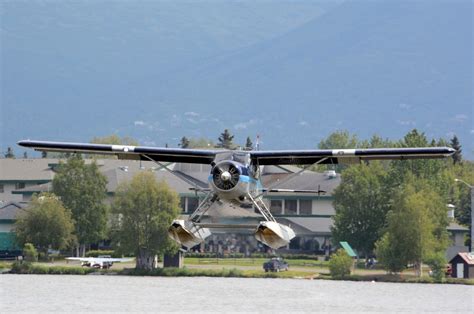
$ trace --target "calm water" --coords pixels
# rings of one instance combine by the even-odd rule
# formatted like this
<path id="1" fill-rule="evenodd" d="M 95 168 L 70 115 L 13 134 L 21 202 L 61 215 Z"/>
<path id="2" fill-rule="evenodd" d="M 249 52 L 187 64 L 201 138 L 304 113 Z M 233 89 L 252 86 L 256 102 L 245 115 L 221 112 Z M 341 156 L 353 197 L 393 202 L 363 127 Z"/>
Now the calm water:
<path id="1" fill-rule="evenodd" d="M 202 278 L 170 278 L 148 277 L 102 276 L 8 275 L 0 275 L 0 312 L 7 313 L 14 311 L 35 312 L 122 312 L 126 311 L 143 312 L 270 312 L 274 313 L 303 312 L 426 312 L 454 313 L 474 313 L 474 287 L 461 285 L 438 285 L 346 282 L 336 281 L 277 279 Z"/>

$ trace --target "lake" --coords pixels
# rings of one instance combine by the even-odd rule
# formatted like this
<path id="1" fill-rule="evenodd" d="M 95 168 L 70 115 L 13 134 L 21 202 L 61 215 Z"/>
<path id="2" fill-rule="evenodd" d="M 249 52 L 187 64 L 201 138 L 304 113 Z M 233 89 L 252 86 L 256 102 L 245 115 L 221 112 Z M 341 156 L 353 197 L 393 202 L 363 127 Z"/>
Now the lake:
<path id="1" fill-rule="evenodd" d="M 51 275 L 0 275 L 0 311 L 5 314 L 13 311 L 36 312 L 131 312 L 266 312 L 270 313 L 307 312 L 411 312 L 474 313 L 474 286 L 458 285 L 382 283 L 315 280 L 283 279 L 211 278 L 203 277 L 181 277 L 175 278 L 89 275 L 85 276 Z"/>

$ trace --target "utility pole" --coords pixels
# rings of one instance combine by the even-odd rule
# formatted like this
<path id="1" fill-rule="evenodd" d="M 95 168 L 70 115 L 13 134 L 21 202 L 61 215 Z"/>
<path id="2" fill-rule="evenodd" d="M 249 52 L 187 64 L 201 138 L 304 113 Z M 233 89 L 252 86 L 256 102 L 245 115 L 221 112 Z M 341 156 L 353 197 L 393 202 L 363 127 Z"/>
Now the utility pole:
<path id="1" fill-rule="evenodd" d="M 474 205 L 474 186 L 471 185 L 464 181 L 460 179 L 455 179 L 455 182 L 460 182 L 462 183 L 470 188 L 471 204 L 471 217 L 470 240 L 470 244 L 469 251 L 472 252 L 473 252 L 474 248 L 474 211 L 473 213 Z"/>

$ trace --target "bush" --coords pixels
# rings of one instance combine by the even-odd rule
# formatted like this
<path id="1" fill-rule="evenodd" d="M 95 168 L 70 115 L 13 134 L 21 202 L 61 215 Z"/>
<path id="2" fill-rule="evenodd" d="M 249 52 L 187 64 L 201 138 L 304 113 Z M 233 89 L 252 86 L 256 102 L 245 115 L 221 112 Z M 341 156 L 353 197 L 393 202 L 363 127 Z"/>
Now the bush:
<path id="1" fill-rule="evenodd" d="M 340 279 L 346 277 L 350 275 L 353 262 L 352 258 L 342 249 L 340 249 L 332 255 L 329 264 L 330 273 L 333 278 Z"/>
<path id="2" fill-rule="evenodd" d="M 29 243 L 25 243 L 23 250 L 23 257 L 26 262 L 36 262 L 38 259 L 38 253 L 33 244 Z"/>
<path id="3" fill-rule="evenodd" d="M 446 266 L 447 262 L 445 257 L 444 254 L 440 253 L 436 253 L 431 256 L 429 256 L 425 262 L 430 266 L 432 273 L 431 275 L 433 279 L 439 282 L 443 281 L 445 277 Z"/>
<path id="4" fill-rule="evenodd" d="M 116 257 L 119 258 L 122 256 L 117 256 L 114 251 L 115 250 L 91 250 L 86 253 L 86 257 L 97 257 L 101 255 L 108 255 L 112 257 Z"/>
<path id="5" fill-rule="evenodd" d="M 129 269 L 122 271 L 121 274 L 129 275 L 142 276 L 152 276 L 175 277 L 194 277 L 198 276 L 203 277 L 243 277 L 243 271 L 236 269 L 224 269 L 220 270 L 202 269 L 189 269 L 185 267 L 183 268 L 159 268 L 151 270 L 147 270 Z"/>
<path id="6" fill-rule="evenodd" d="M 29 262 L 16 262 L 12 264 L 11 273 L 20 274 L 62 274 L 79 275 L 83 275 L 94 272 L 98 270 L 90 268 L 74 267 L 60 266 L 56 266 L 36 265 Z"/>

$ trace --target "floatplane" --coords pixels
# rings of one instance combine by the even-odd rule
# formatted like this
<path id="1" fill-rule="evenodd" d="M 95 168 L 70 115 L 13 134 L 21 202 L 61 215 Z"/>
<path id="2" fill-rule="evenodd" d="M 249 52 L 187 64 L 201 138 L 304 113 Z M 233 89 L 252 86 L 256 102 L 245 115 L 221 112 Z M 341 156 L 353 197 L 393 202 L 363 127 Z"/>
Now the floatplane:
<path id="1" fill-rule="evenodd" d="M 295 233 L 291 227 L 280 223 L 276 220 L 261 197 L 266 193 L 271 192 L 319 193 L 320 191 L 270 189 L 262 187 L 260 172 L 261 166 L 272 165 L 278 166 L 285 165 L 303 165 L 301 170 L 289 176 L 286 181 L 299 174 L 310 166 L 317 164 L 339 164 L 356 163 L 374 160 L 398 160 L 448 157 L 456 151 L 448 147 L 349 149 L 301 150 L 240 151 L 232 150 L 213 150 L 117 145 L 42 141 L 24 140 L 17 142 L 20 146 L 32 148 L 38 151 L 116 155 L 120 159 L 151 161 L 168 170 L 168 163 L 189 163 L 210 165 L 211 169 L 208 177 L 209 189 L 195 188 L 206 195 L 194 212 L 186 218 L 174 220 L 168 230 L 169 236 L 183 246 L 189 249 L 201 243 L 211 234 L 211 230 L 219 228 L 244 228 L 252 230 L 257 240 L 274 249 L 286 246 L 295 237 Z M 216 223 L 201 221 L 203 217 L 213 205 L 221 206 L 225 204 L 251 206 L 261 216 L 257 224 L 248 224 Z"/>

